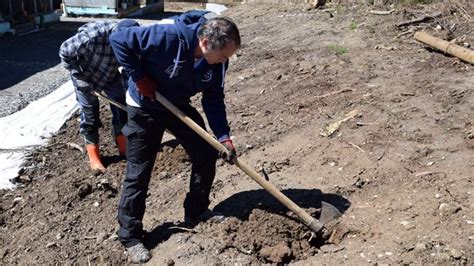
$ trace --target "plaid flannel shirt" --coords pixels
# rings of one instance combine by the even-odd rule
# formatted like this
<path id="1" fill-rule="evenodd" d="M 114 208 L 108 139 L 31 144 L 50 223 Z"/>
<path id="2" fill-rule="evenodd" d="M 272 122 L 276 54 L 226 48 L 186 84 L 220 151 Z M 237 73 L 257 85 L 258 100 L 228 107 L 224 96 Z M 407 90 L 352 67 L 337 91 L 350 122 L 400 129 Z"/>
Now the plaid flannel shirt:
<path id="1" fill-rule="evenodd" d="M 71 72 L 72 77 L 76 79 L 78 84 L 84 84 L 84 86 L 91 86 L 95 89 L 104 90 L 107 84 L 115 79 L 118 74 L 118 69 L 119 65 L 115 57 L 112 49 L 109 43 L 109 35 L 117 28 L 118 22 L 110 21 L 89 22 L 78 29 L 78 33 L 64 42 L 61 46 L 59 53 L 62 62 L 65 68 Z"/>

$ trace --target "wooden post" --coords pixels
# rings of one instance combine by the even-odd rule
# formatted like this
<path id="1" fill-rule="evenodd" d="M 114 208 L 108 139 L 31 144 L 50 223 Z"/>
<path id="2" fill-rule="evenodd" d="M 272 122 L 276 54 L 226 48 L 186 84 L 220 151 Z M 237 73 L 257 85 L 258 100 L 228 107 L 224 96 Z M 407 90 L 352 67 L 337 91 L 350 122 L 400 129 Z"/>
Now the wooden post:
<path id="1" fill-rule="evenodd" d="M 458 45 L 435 37 L 428 34 L 424 32 L 416 32 L 414 35 L 415 39 L 428 45 L 439 50 L 454 56 L 463 60 L 469 63 L 474 64 L 474 51 L 463 47 Z"/>

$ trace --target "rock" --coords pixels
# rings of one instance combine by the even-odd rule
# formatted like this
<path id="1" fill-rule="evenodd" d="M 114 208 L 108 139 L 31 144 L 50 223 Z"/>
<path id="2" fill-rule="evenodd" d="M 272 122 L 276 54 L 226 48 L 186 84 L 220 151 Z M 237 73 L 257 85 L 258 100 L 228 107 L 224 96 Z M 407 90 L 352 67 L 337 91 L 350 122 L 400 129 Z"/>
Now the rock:
<path id="1" fill-rule="evenodd" d="M 347 227 L 349 226 L 344 223 L 337 220 L 332 220 L 325 225 L 321 231 L 322 233 L 322 239 L 323 239 L 328 243 L 337 245 L 342 242 L 342 241 L 347 234 L 352 231 Z"/>
<path id="2" fill-rule="evenodd" d="M 19 181 L 22 183 L 28 183 L 32 181 L 32 179 L 27 175 L 22 175 L 18 177 Z"/>
<path id="3" fill-rule="evenodd" d="M 415 250 L 419 251 L 423 251 L 427 250 L 427 248 L 426 244 L 422 243 L 418 243 L 417 245 L 416 243 Z"/>
<path id="4" fill-rule="evenodd" d="M 77 194 L 81 199 L 85 197 L 91 193 L 92 191 L 92 186 L 88 183 L 83 183 L 83 184 L 79 186 Z"/>
<path id="5" fill-rule="evenodd" d="M 167 179 L 171 178 L 171 175 L 167 172 L 165 171 L 163 171 L 159 173 L 158 177 L 160 180 Z"/>
<path id="6" fill-rule="evenodd" d="M 99 185 L 103 186 L 104 185 L 109 185 L 110 183 L 108 179 L 106 178 L 101 178 L 99 181 Z"/>
<path id="7" fill-rule="evenodd" d="M 453 248 L 445 248 L 445 250 L 452 258 L 457 259 L 461 259 L 463 255 L 464 254 L 460 251 Z"/>
<path id="8" fill-rule="evenodd" d="M 286 243 L 280 243 L 275 246 L 271 247 L 267 246 L 263 247 L 260 251 L 260 256 L 264 258 L 268 261 L 274 263 L 285 263 L 290 261 L 292 256 L 292 252 L 291 250 Z"/>
<path id="9" fill-rule="evenodd" d="M 20 202 L 23 201 L 22 197 L 15 197 L 12 202 L 13 202 L 13 205 L 15 205 Z"/>
<path id="10" fill-rule="evenodd" d="M 461 210 L 461 207 L 457 205 L 453 204 L 445 203 L 441 203 L 439 206 L 439 211 L 440 215 L 444 216 L 449 215 L 451 215 L 455 213 L 460 210 Z"/>
<path id="11" fill-rule="evenodd" d="M 99 244 L 105 241 L 108 235 L 106 232 L 101 232 L 97 235 L 96 242 Z"/>
<path id="12" fill-rule="evenodd" d="M 333 245 L 324 245 L 320 247 L 320 250 L 325 253 L 334 253 L 339 251 L 344 250 L 345 247 L 341 246 Z"/>
<path id="13" fill-rule="evenodd" d="M 46 247 L 47 248 L 57 247 L 59 245 L 55 242 L 51 242 L 47 244 Z"/>
<path id="14" fill-rule="evenodd" d="M 408 221 L 401 221 L 400 224 L 404 226 L 403 227 L 407 230 L 409 230 L 415 228 L 415 225 L 412 223 Z"/>

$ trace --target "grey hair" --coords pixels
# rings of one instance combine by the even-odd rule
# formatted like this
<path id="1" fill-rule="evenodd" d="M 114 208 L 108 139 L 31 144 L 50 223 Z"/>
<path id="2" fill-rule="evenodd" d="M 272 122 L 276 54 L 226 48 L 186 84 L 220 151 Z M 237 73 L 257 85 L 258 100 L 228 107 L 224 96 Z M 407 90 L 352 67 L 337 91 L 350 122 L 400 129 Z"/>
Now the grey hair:
<path id="1" fill-rule="evenodd" d="M 208 38 L 209 44 L 207 48 L 211 50 L 218 51 L 224 49 L 229 42 L 234 42 L 234 43 L 238 49 L 241 44 L 241 40 L 239 31 L 235 23 L 231 19 L 224 17 L 216 17 L 210 19 L 203 23 L 198 31 L 198 38 Z"/>

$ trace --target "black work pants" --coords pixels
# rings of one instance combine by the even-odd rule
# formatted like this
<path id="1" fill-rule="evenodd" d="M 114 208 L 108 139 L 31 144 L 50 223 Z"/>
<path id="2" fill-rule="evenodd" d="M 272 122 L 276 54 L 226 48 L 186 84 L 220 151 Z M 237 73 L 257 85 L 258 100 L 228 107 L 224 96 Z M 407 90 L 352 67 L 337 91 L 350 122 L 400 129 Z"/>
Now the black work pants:
<path id="1" fill-rule="evenodd" d="M 143 231 L 142 221 L 145 210 L 145 202 L 151 175 L 155 159 L 160 147 L 163 134 L 166 129 L 170 130 L 176 137 L 191 158 L 192 168 L 189 191 L 186 196 L 184 203 L 185 216 L 196 217 L 203 213 L 209 206 L 209 196 L 213 180 L 215 176 L 215 168 L 218 155 L 217 151 L 196 133 L 170 112 L 148 113 L 139 108 L 128 106 L 128 119 L 127 124 L 122 130 L 127 139 L 127 167 L 118 210 L 118 219 L 120 226 L 118 234 L 121 242 L 128 248 L 142 241 Z M 178 108 L 203 128 L 206 128 L 203 119 L 197 110 L 192 105 L 187 104 Z"/>

